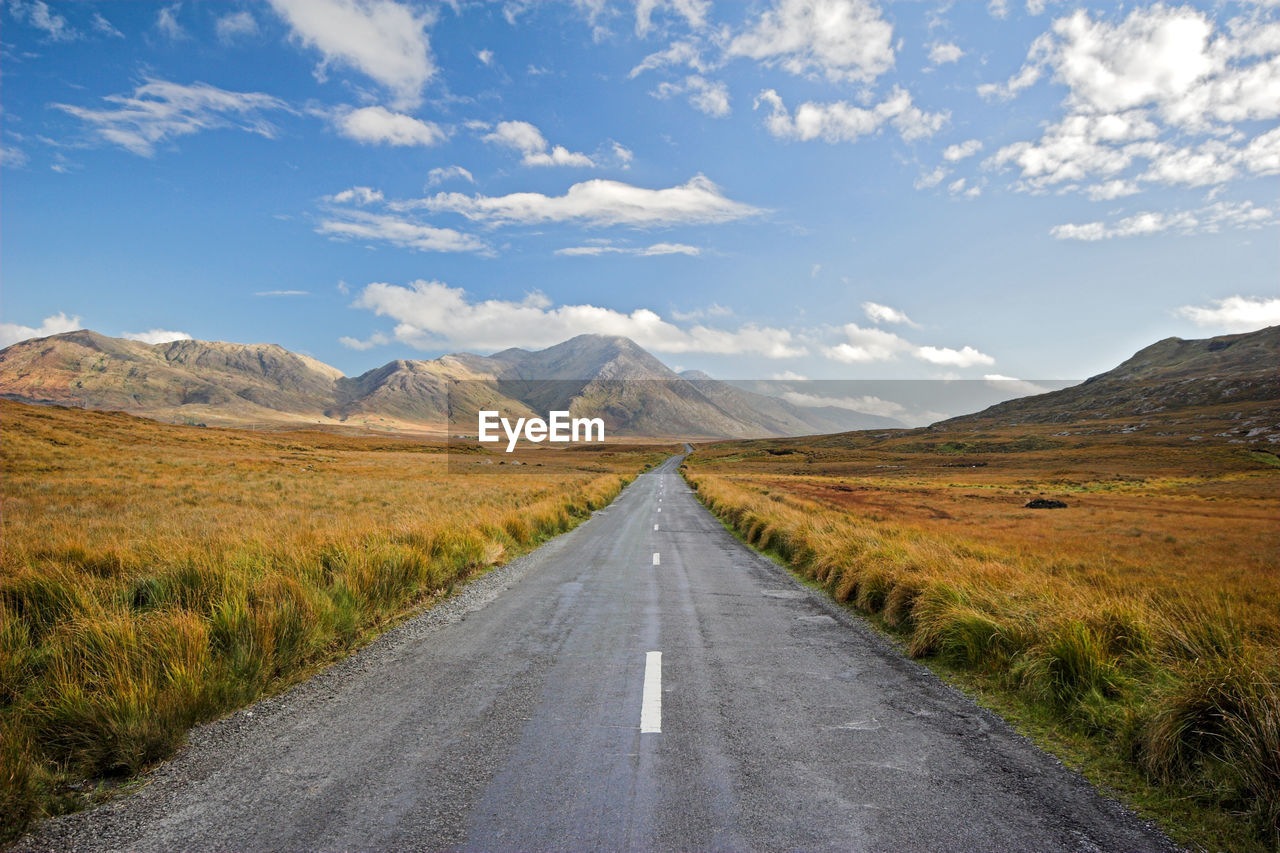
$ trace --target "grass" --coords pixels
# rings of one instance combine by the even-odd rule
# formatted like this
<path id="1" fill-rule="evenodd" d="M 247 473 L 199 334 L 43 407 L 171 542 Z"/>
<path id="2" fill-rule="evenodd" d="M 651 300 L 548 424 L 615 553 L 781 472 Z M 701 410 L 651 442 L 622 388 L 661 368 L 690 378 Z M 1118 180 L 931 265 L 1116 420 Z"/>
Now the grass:
<path id="1" fill-rule="evenodd" d="M 685 475 L 711 510 L 749 543 L 772 554 L 900 638 L 907 653 L 953 675 L 1016 720 L 1031 721 L 1052 748 L 1066 744 L 1073 761 L 1165 825 L 1177 840 L 1209 849 L 1276 850 L 1280 845 L 1280 525 L 1280 476 L 1267 451 L 1188 441 L 1182 435 L 1056 437 L 1059 425 L 951 435 L 934 431 L 854 434 L 840 438 L 727 443 L 699 449 L 685 465 Z M 1032 511 L 1022 504 L 1040 495 L 1065 500 L 1067 509 Z"/>
<path id="2" fill-rule="evenodd" d="M 666 455 L 666 448 L 641 447 L 516 454 L 524 465 L 448 465 L 443 446 L 397 439 L 345 437 L 316 432 L 264 433 L 171 426 L 120 415 L 2 402 L 0 406 L 3 553 L 0 557 L 0 841 L 13 838 L 34 819 L 82 807 L 105 785 L 124 779 L 173 753 L 187 729 L 284 688 L 445 594 L 461 581 L 561 533 L 612 500 L 635 473 Z"/>

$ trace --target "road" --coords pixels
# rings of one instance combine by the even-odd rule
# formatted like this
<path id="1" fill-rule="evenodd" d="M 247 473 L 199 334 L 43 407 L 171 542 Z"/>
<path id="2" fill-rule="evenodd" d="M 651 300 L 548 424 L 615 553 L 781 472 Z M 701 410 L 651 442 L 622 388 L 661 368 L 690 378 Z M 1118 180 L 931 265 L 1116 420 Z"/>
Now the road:
<path id="1" fill-rule="evenodd" d="M 677 472 L 678 456 L 640 477 L 611 505 L 568 534 L 472 583 L 459 595 L 399 627 L 366 649 L 299 687 L 194 732 L 188 745 L 137 792 L 92 811 L 47 823 L 18 846 L 24 850 L 439 850 L 1170 850 L 1169 842 L 842 611 L 733 538 L 696 500 Z"/>

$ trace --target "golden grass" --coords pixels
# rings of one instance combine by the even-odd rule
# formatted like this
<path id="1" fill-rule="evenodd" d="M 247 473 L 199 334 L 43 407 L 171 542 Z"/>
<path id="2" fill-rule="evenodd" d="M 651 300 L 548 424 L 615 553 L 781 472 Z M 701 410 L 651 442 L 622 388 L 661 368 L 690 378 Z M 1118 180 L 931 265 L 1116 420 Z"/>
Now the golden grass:
<path id="1" fill-rule="evenodd" d="M 1234 817 L 1241 832 L 1225 840 L 1183 825 L 1183 836 L 1210 846 L 1275 849 L 1280 840 L 1280 528 L 1280 470 L 1255 450 L 1189 443 L 1184 436 L 1140 439 L 1110 435 L 1064 441 L 1025 428 L 979 439 L 928 432 L 856 435 L 850 438 L 734 443 L 700 449 L 686 465 L 686 475 L 706 504 L 751 544 L 774 553 L 845 601 L 902 635 L 911 656 L 936 659 L 1047 714 L 1065 729 L 1088 736 L 1097 749 L 1123 756 L 1156 788 Z M 1041 495 L 1065 500 L 1066 510 L 1025 510 L 1026 500 Z M 1177 810 L 1162 815 L 1178 826 Z"/>
<path id="2" fill-rule="evenodd" d="M 170 426 L 120 415 L 6 403 L 0 404 L 3 552 L 0 556 L 0 825 L 10 837 L 35 817 L 80 806 L 86 781 L 131 774 L 171 753 L 188 729 L 290 683 L 451 589 L 454 584 L 560 533 L 612 499 L 632 475 L 666 455 L 666 448 L 645 447 L 517 454 L 526 465 L 447 465 L 443 446 L 397 439 L 344 437 L 320 433 L 261 433 Z"/>

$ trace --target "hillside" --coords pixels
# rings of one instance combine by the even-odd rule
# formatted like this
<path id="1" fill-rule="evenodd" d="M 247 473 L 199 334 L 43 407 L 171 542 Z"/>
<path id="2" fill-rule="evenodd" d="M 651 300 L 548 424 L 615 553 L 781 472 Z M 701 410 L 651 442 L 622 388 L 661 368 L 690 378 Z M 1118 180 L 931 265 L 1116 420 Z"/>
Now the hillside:
<path id="1" fill-rule="evenodd" d="M 945 429 L 994 423 L 1078 423 L 1103 420 L 1136 419 L 1152 422 L 1168 422 L 1197 409 L 1196 417 L 1223 406 L 1261 417 L 1270 412 L 1280 415 L 1280 325 L 1253 332 L 1192 340 L 1171 337 L 1146 347 L 1115 368 L 1066 389 L 1000 403 L 975 414 L 944 421 L 934 426 Z"/>

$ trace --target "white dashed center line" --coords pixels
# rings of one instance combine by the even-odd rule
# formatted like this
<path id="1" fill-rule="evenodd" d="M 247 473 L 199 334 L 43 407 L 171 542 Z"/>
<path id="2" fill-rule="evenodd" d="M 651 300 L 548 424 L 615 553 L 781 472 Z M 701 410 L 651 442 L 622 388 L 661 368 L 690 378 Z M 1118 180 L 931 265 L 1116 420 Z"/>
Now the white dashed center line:
<path id="1" fill-rule="evenodd" d="M 656 566 L 660 565 L 660 557 L 659 552 L 654 552 L 652 559 L 652 565 Z"/>
<path id="2" fill-rule="evenodd" d="M 640 729 L 641 733 L 661 733 L 661 651 L 649 651 L 646 656 L 646 660 L 642 699 Z"/>

